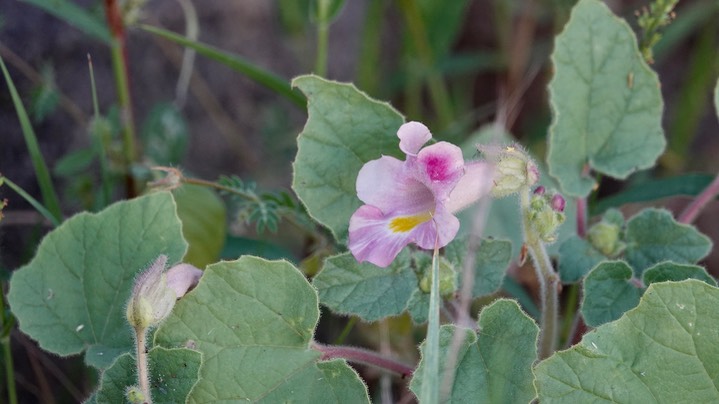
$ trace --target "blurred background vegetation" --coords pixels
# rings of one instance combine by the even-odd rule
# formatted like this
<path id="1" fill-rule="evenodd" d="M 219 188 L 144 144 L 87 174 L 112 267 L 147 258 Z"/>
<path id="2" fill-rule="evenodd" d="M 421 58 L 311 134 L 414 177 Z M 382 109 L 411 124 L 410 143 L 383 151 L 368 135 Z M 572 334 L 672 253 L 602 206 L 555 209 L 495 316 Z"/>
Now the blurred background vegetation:
<path id="1" fill-rule="evenodd" d="M 546 86 L 553 73 L 549 60 L 554 38 L 568 18 L 574 0 L 241 0 L 150 0 L 5 0 L 0 6 L 0 52 L 28 114 L 33 136 L 19 124 L 16 103 L 6 86 L 0 86 L 0 173 L 55 212 L 36 176 L 38 157 L 47 165 L 65 217 L 82 210 L 96 211 L 116 200 L 141 193 L 146 182 L 157 178 L 148 168 L 156 165 L 180 167 L 186 175 L 211 181 L 227 176 L 216 183 L 246 193 L 237 198 L 199 192 L 184 194 L 184 219 L 211 226 L 230 224 L 227 232 L 194 235 L 211 245 L 196 257 L 197 265 L 250 252 L 270 258 L 284 257 L 302 265 L 309 275 L 329 249 L 320 231 L 301 221 L 301 206 L 288 194 L 297 136 L 307 118 L 302 96 L 287 87 L 292 77 L 312 72 L 339 81 L 353 82 L 372 97 L 388 101 L 408 118 L 426 123 L 438 138 L 462 144 L 483 125 L 498 122 L 541 160 L 551 119 Z M 638 173 L 624 183 L 604 180 L 590 207 L 606 202 L 616 205 L 698 193 L 719 170 L 717 124 L 710 96 L 719 71 L 719 3 L 715 0 L 681 0 L 653 48 L 653 68 L 658 72 L 666 105 L 663 120 L 669 147 L 654 171 Z M 73 402 L 85 398 L 95 385 L 95 375 L 76 358 L 58 359 L 47 355 L 17 331 L 11 333 L 21 402 Z M 30 260 L 40 239 L 53 225 L 6 185 L 0 188 L 0 199 L 10 200 L 0 230 L 0 267 L 5 288 L 11 271 Z M 371 326 L 324 314 L 317 339 L 333 342 L 345 339 L 348 330 L 354 329 L 346 342 L 378 348 L 382 333 L 413 341 L 392 341 L 392 349 L 410 362 L 416 359 L 411 323 L 405 318 Z M 637 17 L 650 2 L 637 0 L 609 0 L 613 12 L 625 18 L 643 40 Z M 188 36 L 198 46 L 198 55 L 191 52 L 150 25 Z M 714 207 L 697 225 L 715 239 L 711 224 L 719 213 Z M 663 199 L 659 204 L 680 209 L 686 198 Z M 380 379 L 378 371 L 360 369 L 371 384 Z M 92 60 L 97 101 L 94 105 L 88 55 Z M 287 224 L 282 209 L 296 212 L 299 219 Z M 36 137 L 41 157 L 32 154 L 29 138 Z M 123 20 L 114 20 L 107 10 L 118 10 Z"/>

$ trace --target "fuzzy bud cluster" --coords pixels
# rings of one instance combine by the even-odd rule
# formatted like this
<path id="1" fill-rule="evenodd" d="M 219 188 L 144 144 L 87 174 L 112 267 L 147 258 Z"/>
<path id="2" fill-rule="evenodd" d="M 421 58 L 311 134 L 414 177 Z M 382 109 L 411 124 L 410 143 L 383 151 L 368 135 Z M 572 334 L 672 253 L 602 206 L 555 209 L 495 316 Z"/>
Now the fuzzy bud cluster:
<path id="1" fill-rule="evenodd" d="M 447 297 L 451 296 L 458 289 L 457 273 L 453 265 L 445 257 L 439 257 L 439 290 L 440 296 Z M 431 259 L 423 260 L 426 265 L 426 269 L 421 277 L 419 286 L 422 291 L 426 293 L 430 293 L 431 289 L 432 276 L 431 263 Z"/>
<path id="2" fill-rule="evenodd" d="M 535 162 L 530 158 L 528 154 L 519 147 L 515 146 L 500 147 L 494 146 L 480 146 L 479 149 L 490 162 L 494 163 L 494 185 L 491 191 L 491 195 L 496 198 L 500 198 L 520 192 L 524 188 L 533 186 L 539 179 L 539 170 Z"/>
<path id="3" fill-rule="evenodd" d="M 591 245 L 604 255 L 611 258 L 617 257 L 624 251 L 626 244 L 623 240 L 623 232 L 622 228 L 624 224 L 624 219 L 620 211 L 614 210 L 609 210 L 604 216 L 601 221 L 593 225 L 589 230 L 587 234 L 587 238 Z"/>
<path id="4" fill-rule="evenodd" d="M 556 241 L 556 233 L 559 227 L 565 220 L 564 210 L 566 205 L 565 199 L 559 193 L 551 194 L 546 193 L 544 187 L 540 186 L 534 192 L 531 198 L 527 213 L 530 225 L 535 234 L 543 241 L 549 243 Z"/>

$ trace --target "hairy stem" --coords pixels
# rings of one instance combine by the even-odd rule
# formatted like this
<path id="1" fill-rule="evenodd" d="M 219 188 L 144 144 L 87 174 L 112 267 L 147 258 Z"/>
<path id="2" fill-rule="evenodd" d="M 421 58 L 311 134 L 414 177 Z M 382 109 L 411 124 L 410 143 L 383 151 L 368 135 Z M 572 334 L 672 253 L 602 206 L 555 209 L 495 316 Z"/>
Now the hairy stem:
<path id="1" fill-rule="evenodd" d="M 147 329 L 135 328 L 136 338 L 136 359 L 138 383 L 140 389 L 144 396 L 145 402 L 147 404 L 152 404 L 149 375 L 147 359 L 146 344 Z"/>
<path id="2" fill-rule="evenodd" d="M 322 353 L 322 360 L 326 360 L 338 358 L 344 359 L 350 362 L 364 364 L 380 368 L 400 375 L 404 378 L 412 375 L 414 368 L 399 361 L 382 354 L 365 349 L 355 347 L 326 345 L 315 342 L 310 346 L 314 349 Z"/>
<path id="3" fill-rule="evenodd" d="M 559 298 L 558 293 L 560 285 L 559 277 L 554 270 L 543 242 L 533 230 L 528 216 L 530 200 L 530 189 L 526 188 L 520 192 L 520 199 L 525 243 L 532 259 L 540 286 L 541 306 L 541 314 L 540 327 L 541 331 L 539 345 L 539 358 L 543 359 L 551 355 L 556 349 L 556 342 L 559 328 L 558 315 Z"/>
<path id="4" fill-rule="evenodd" d="M 317 43 L 315 72 L 318 76 L 325 77 L 327 74 L 328 47 L 329 33 L 329 24 L 328 20 L 329 8 L 329 0 L 317 0 L 318 13 L 317 36 Z"/>
<path id="5" fill-rule="evenodd" d="M 680 215 L 678 219 L 679 223 L 689 224 L 693 223 L 698 216 L 710 201 L 714 199 L 719 193 L 719 174 L 717 174 L 713 181 L 690 203 Z"/>

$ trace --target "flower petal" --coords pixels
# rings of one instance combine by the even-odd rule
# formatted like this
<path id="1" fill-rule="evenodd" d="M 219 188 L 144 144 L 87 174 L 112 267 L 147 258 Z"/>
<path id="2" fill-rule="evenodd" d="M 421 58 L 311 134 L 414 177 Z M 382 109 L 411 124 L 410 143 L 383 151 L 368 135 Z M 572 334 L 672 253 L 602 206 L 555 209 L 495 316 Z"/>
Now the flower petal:
<path id="1" fill-rule="evenodd" d="M 432 136 L 430 131 L 423 123 L 413 121 L 403 124 L 398 130 L 397 134 L 400 139 L 399 148 L 406 154 L 415 157 L 421 148 Z"/>
<path id="2" fill-rule="evenodd" d="M 454 187 L 444 205 L 447 210 L 452 213 L 460 211 L 478 200 L 482 197 L 489 194 L 493 185 L 493 175 L 494 167 L 491 163 L 480 161 L 465 164 L 465 173 Z"/>
<path id="3" fill-rule="evenodd" d="M 439 142 L 435 144 L 424 148 L 418 153 L 416 162 L 412 162 L 415 178 L 420 181 L 432 190 L 436 199 L 441 200 L 446 199 L 464 173 L 464 161 L 460 148 L 448 142 Z"/>
<path id="4" fill-rule="evenodd" d="M 422 249 L 428 249 L 441 248 L 445 246 L 455 238 L 460 226 L 459 220 L 440 205 L 434 213 L 432 220 L 418 226 L 412 235 L 415 243 Z"/>
<path id="5" fill-rule="evenodd" d="M 369 205 L 362 205 L 353 215 L 350 220 L 348 247 L 358 262 L 368 261 L 380 267 L 387 267 L 405 246 L 411 242 L 411 232 L 393 232 L 390 228 L 391 218 L 387 217 L 376 207 Z"/>
<path id="6" fill-rule="evenodd" d="M 404 162 L 388 156 L 384 156 L 379 159 L 368 162 L 362 167 L 357 178 L 356 187 L 358 198 L 365 203 L 376 207 L 386 214 L 392 212 L 408 214 L 424 211 L 430 211 L 434 209 L 435 200 L 431 190 L 408 174 Z"/>

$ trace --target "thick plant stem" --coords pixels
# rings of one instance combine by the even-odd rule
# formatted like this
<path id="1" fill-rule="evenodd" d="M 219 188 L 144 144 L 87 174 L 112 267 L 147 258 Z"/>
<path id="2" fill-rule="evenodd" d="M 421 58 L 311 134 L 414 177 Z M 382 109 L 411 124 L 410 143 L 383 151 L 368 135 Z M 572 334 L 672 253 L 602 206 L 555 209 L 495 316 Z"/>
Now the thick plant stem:
<path id="1" fill-rule="evenodd" d="M 132 197 L 137 194 L 136 185 L 130 172 L 131 165 L 137 160 L 137 151 L 135 127 L 129 82 L 129 74 L 124 25 L 117 0 L 104 0 L 104 5 L 108 26 L 113 37 L 113 43 L 111 47 L 111 55 L 118 100 L 121 118 L 123 139 L 123 151 L 127 168 L 126 183 L 128 196 Z"/>
<path id="2" fill-rule="evenodd" d="M 521 211 L 523 223 L 524 240 L 533 262 L 540 286 L 541 306 L 539 353 L 540 360 L 549 356 L 556 350 L 556 342 L 559 329 L 558 315 L 560 279 L 554 270 L 543 242 L 532 228 L 528 214 L 530 202 L 530 189 L 526 188 L 520 192 Z"/>
<path id="3" fill-rule="evenodd" d="M 341 346 L 325 345 L 314 342 L 312 348 L 322 353 L 322 359 L 327 360 L 337 358 L 345 359 L 350 362 L 360 363 L 377 367 L 401 375 L 403 378 L 411 375 L 413 371 L 412 367 L 396 360 L 375 352 L 357 347 Z"/>
<path id="4" fill-rule="evenodd" d="M 318 76 L 325 77 L 327 73 L 328 47 L 329 33 L 329 24 L 328 17 L 330 4 L 328 0 L 317 0 L 318 13 L 317 36 L 317 43 L 315 72 Z"/>
<path id="5" fill-rule="evenodd" d="M 429 307 L 427 331 L 423 355 L 424 367 L 421 392 L 420 401 L 426 403 L 439 403 L 440 380 L 439 363 L 439 311 L 440 307 L 439 284 L 439 269 L 438 248 L 435 248 L 432 263 L 432 280 L 431 285 Z"/>
<path id="6" fill-rule="evenodd" d="M 3 354 L 5 366 L 5 371 L 7 387 L 8 403 L 13 404 L 18 404 L 17 398 L 15 382 L 14 366 L 12 354 L 10 333 L 11 327 L 7 327 L 8 334 L 1 336 L 2 338 L 1 342 L 3 346 Z M 10 313 L 5 310 L 4 301 L 4 297 L 0 295 L 0 314 L 2 321 L 0 324 L 4 328 L 7 323 L 13 321 Z"/>
<path id="7" fill-rule="evenodd" d="M 680 215 L 678 219 L 679 223 L 689 224 L 693 223 L 698 216 L 710 201 L 714 199 L 719 193 L 719 174 L 717 174 L 713 181 L 690 203 Z"/>
<path id="8" fill-rule="evenodd" d="M 145 404 L 152 404 L 147 357 L 146 346 L 147 329 L 135 328 L 136 338 L 136 360 L 138 383 L 140 389 L 144 396 Z"/>

